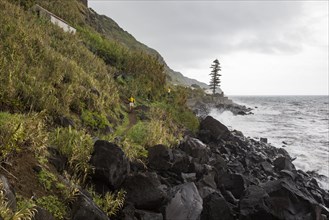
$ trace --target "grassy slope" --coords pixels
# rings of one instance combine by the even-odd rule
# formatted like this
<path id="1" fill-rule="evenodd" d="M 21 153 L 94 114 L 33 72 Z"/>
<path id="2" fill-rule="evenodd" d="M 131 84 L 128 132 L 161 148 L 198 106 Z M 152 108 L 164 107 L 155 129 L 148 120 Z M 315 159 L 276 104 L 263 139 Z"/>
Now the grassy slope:
<path id="1" fill-rule="evenodd" d="M 63 18 L 78 28 L 78 33 L 74 35 L 66 33 L 47 21 L 38 18 L 9 0 L 0 1 L 0 23 L 2 28 L 0 35 L 0 158 L 1 170 L 15 188 L 20 202 L 25 201 L 33 195 L 37 197 L 36 203 L 52 212 L 60 220 L 70 211 L 65 208 L 75 196 L 78 184 L 84 187 L 92 170 L 88 162 L 93 148 L 92 136 L 112 140 L 118 136 L 122 136 L 120 145 L 131 159 L 143 159 L 146 155 L 145 147 L 159 143 L 170 145 L 176 143 L 184 129 L 196 130 L 199 122 L 185 106 L 186 98 L 186 89 L 178 87 L 173 89 L 170 98 L 166 94 L 164 68 L 158 59 L 142 51 L 132 50 L 128 47 L 104 37 L 86 22 L 88 15 L 86 8 L 76 0 L 59 1 L 37 0 L 36 2 Z M 129 116 L 126 110 L 126 100 L 131 93 L 136 97 L 138 104 L 142 103 L 150 107 L 150 111 L 137 113 L 146 114 L 149 120 L 145 121 L 136 120 L 136 124 L 129 123 Z M 48 146 L 54 147 L 64 156 L 68 157 L 67 175 L 59 174 L 48 161 Z M 56 119 L 64 117 L 72 120 L 75 128 L 66 128 L 61 126 Z M 109 209 L 102 199 L 95 195 L 96 199 L 104 209 Z M 110 134 L 103 133 L 110 127 L 114 128 L 114 133 Z M 126 76 L 113 77 L 119 72 L 126 72 Z M 109 214 L 114 214 L 119 206 L 109 210 Z M 122 196 L 119 192 L 117 204 L 121 204 Z M 41 172 L 37 173 L 32 170 L 41 166 Z M 152 98 L 152 102 L 146 98 Z"/>

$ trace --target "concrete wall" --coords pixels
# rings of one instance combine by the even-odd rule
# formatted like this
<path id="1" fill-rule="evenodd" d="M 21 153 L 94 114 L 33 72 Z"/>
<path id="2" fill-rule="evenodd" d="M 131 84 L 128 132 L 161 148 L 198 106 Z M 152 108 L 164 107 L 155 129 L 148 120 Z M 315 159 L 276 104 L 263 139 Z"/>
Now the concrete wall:
<path id="1" fill-rule="evenodd" d="M 66 23 L 56 17 L 55 17 L 51 15 L 50 17 L 51 17 L 50 21 L 54 24 L 62 28 L 65 32 L 69 32 L 74 34 L 76 33 L 76 29 L 72 27 Z"/>
<path id="2" fill-rule="evenodd" d="M 76 33 L 76 29 L 71 26 L 62 19 L 42 7 L 38 5 L 34 5 L 31 9 L 31 11 L 32 11 L 38 15 L 38 16 L 47 20 L 49 20 L 54 24 L 62 28 L 65 32 L 69 32 L 74 34 Z"/>

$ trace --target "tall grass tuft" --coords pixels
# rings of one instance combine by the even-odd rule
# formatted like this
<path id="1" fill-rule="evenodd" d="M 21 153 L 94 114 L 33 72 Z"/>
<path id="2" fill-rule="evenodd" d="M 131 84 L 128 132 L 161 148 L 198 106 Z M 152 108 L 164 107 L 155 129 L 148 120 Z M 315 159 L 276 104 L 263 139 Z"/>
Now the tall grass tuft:
<path id="1" fill-rule="evenodd" d="M 37 157 L 45 154 L 46 149 L 45 145 L 47 140 L 48 133 L 46 132 L 42 113 L 31 113 L 26 115 L 18 114 L 11 114 L 7 112 L 0 112 L 0 147 L 1 145 L 0 154 L 0 160 L 8 159 L 10 157 L 14 154 L 23 150 L 23 149 L 33 151 Z"/>
<path id="2" fill-rule="evenodd" d="M 77 176 L 81 181 L 81 183 L 84 183 L 89 174 L 92 172 L 92 168 L 89 162 L 93 148 L 93 142 L 91 136 L 83 131 L 76 130 L 70 127 L 66 128 L 58 128 L 50 134 L 50 143 L 52 146 L 56 146 L 60 153 L 68 158 L 69 166 L 70 171 L 73 176 Z"/>

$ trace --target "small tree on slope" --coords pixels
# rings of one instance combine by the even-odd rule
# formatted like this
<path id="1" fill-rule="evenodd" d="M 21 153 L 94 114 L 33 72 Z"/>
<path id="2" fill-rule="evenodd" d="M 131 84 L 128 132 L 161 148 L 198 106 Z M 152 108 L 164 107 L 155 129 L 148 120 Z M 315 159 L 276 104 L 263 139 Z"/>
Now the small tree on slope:
<path id="1" fill-rule="evenodd" d="M 219 73 L 219 71 L 221 71 L 220 63 L 219 63 L 218 59 L 217 59 L 213 61 L 213 63 L 210 68 L 212 68 L 212 70 L 210 74 L 211 78 L 209 86 L 210 86 L 210 90 L 211 88 L 213 92 L 213 96 L 215 94 L 217 86 L 218 87 L 220 87 L 220 81 L 219 77 L 221 76 Z"/>

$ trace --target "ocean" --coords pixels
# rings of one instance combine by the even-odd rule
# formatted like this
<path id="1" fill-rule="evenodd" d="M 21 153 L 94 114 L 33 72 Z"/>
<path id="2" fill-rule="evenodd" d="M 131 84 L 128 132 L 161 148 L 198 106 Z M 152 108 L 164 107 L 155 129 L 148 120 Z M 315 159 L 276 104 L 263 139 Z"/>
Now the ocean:
<path id="1" fill-rule="evenodd" d="M 224 124 L 232 130 L 235 129 L 240 131 L 246 136 L 258 140 L 262 137 L 267 138 L 269 143 L 276 147 L 284 147 L 292 157 L 297 157 L 293 162 L 297 169 L 305 171 L 315 171 L 324 177 L 318 179 L 319 184 L 324 188 L 329 190 L 329 96 L 234 96 L 229 98 L 236 103 L 252 108 L 253 115 L 235 116 L 230 112 L 226 111 L 221 111 L 213 109 L 209 114 Z"/>

